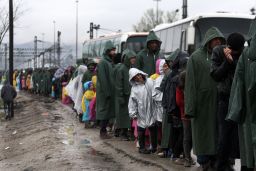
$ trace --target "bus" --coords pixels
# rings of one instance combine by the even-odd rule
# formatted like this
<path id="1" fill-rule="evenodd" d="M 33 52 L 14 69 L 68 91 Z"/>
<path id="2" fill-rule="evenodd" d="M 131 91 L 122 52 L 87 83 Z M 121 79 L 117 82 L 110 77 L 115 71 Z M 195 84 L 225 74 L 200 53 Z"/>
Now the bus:
<path id="1" fill-rule="evenodd" d="M 99 38 L 87 40 L 83 43 L 82 58 L 85 59 L 93 59 L 97 61 L 101 58 L 104 50 L 105 44 L 108 40 L 112 41 L 116 48 L 116 52 L 120 58 L 122 51 L 128 48 L 132 50 L 137 53 L 141 50 L 146 47 L 146 41 L 148 33 L 146 32 L 128 32 L 126 33 L 117 33 L 99 37 Z"/>
<path id="2" fill-rule="evenodd" d="M 209 13 L 207 14 L 199 14 L 195 16 L 184 19 L 171 23 L 167 24 L 163 24 L 156 26 L 153 30 L 156 34 L 162 41 L 161 50 L 163 54 L 168 55 L 172 52 L 179 48 L 184 51 L 188 52 L 190 54 L 202 45 L 202 41 L 207 30 L 211 27 L 217 27 L 223 34 L 226 39 L 228 35 L 233 32 L 238 32 L 242 34 L 246 37 L 250 26 L 251 21 L 256 17 L 252 15 L 239 14 L 229 13 Z"/>

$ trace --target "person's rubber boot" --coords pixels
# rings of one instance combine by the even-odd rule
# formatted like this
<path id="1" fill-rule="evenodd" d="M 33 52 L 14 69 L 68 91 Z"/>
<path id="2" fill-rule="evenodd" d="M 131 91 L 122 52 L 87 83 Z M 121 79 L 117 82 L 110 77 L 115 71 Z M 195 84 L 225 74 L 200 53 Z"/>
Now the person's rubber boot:
<path id="1" fill-rule="evenodd" d="M 79 116 L 79 122 L 82 123 L 83 122 L 82 119 L 83 115 L 81 114 L 79 114 L 78 118 Z"/>
<path id="2" fill-rule="evenodd" d="M 111 139 L 112 137 L 111 136 L 107 134 L 107 132 L 103 133 L 100 133 L 100 138 L 104 140 L 105 139 Z"/>
<path id="3" fill-rule="evenodd" d="M 144 148 L 142 150 L 140 147 L 139 152 L 139 153 L 144 154 L 150 154 L 151 152 L 151 151 Z"/>
<path id="4" fill-rule="evenodd" d="M 121 134 L 121 140 L 124 141 L 130 141 L 130 138 L 127 133 L 123 133 L 125 134 Z"/>
<path id="5" fill-rule="evenodd" d="M 120 137 L 120 129 L 118 128 L 116 128 L 114 132 L 114 136 L 116 137 Z"/>

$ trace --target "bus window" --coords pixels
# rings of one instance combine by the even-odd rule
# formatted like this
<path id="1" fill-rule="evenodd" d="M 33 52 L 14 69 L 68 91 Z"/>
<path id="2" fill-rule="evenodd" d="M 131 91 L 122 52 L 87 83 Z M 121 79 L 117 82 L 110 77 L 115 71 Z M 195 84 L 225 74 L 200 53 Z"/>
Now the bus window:
<path id="1" fill-rule="evenodd" d="M 164 49 L 166 48 L 166 41 L 167 37 L 168 29 L 163 30 L 161 31 L 161 35 L 160 40 L 162 41 L 161 48 Z"/>
<path id="2" fill-rule="evenodd" d="M 100 50 L 99 49 L 100 53 L 99 56 L 103 56 L 105 46 L 106 42 L 106 40 L 103 40 L 101 41 Z"/>
<path id="3" fill-rule="evenodd" d="M 173 30 L 175 29 L 171 28 L 168 28 L 167 36 L 165 50 L 167 52 L 172 52 L 173 50 L 172 46 L 173 38 Z"/>
<path id="4" fill-rule="evenodd" d="M 85 42 L 83 46 L 83 52 L 82 57 L 84 58 L 88 57 L 88 42 Z"/>
<path id="5" fill-rule="evenodd" d="M 172 41 L 173 46 L 172 47 L 172 51 L 173 51 L 178 48 L 180 48 L 180 44 L 181 34 L 181 25 L 178 25 L 174 27 L 173 38 L 173 43 Z"/>
<path id="6" fill-rule="evenodd" d="M 95 57 L 97 55 L 96 50 L 96 41 L 93 41 L 91 46 L 92 52 L 92 56 Z"/>
<path id="7" fill-rule="evenodd" d="M 144 36 L 138 36 L 128 37 L 128 39 L 127 39 L 125 47 L 129 49 L 134 51 L 135 53 L 139 53 L 138 52 L 146 47 L 146 41 L 147 37 L 146 35 Z"/>
<path id="8" fill-rule="evenodd" d="M 98 58 L 100 56 L 99 51 L 100 53 L 100 49 L 101 41 L 96 41 L 95 45 L 95 49 L 96 55 Z"/>
<path id="9" fill-rule="evenodd" d="M 195 26 L 196 30 L 195 37 L 196 48 L 200 47 L 204 38 L 204 36 L 207 30 L 211 27 L 217 27 L 223 34 L 226 38 L 227 38 L 228 35 L 233 32 L 238 32 L 244 35 L 245 35 L 249 32 L 248 31 L 251 21 L 251 19 L 232 18 L 202 18 L 198 20 L 197 21 Z"/>
<path id="10" fill-rule="evenodd" d="M 92 55 L 92 51 L 91 46 L 92 42 L 89 42 L 88 47 L 88 57 L 91 57 Z"/>

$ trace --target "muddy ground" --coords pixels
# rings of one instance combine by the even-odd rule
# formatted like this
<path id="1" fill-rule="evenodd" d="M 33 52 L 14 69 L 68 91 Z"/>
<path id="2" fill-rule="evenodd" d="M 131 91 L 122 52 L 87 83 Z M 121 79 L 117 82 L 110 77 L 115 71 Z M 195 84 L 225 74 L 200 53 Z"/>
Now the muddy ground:
<path id="1" fill-rule="evenodd" d="M 5 121 L 2 111 L 0 111 L 0 171 L 30 171 L 45 170 L 64 171 L 68 170 L 113 171 L 147 171 L 174 170 L 195 171 L 199 170 L 198 166 L 191 167 L 186 169 L 182 166 L 178 166 L 171 163 L 170 159 L 162 159 L 154 155 L 144 155 L 138 153 L 134 142 L 127 142 L 114 138 L 107 141 L 103 141 L 99 139 L 99 129 L 84 129 L 83 124 L 79 123 L 76 115 L 69 106 L 62 105 L 59 101 L 55 101 L 49 98 L 22 92 L 18 94 L 15 112 L 15 116 L 13 120 L 9 121 Z"/>

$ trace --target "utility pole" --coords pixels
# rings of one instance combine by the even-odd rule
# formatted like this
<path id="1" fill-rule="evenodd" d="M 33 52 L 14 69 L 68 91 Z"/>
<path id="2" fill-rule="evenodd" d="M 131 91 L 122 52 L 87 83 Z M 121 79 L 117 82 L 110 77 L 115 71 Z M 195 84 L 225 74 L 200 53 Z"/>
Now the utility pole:
<path id="1" fill-rule="evenodd" d="M 152 1 L 156 1 L 156 25 L 160 24 L 159 23 L 159 15 L 158 17 L 159 13 L 158 4 L 161 0 L 154 0 Z"/>
<path id="2" fill-rule="evenodd" d="M 182 9 L 183 9 L 182 18 L 183 19 L 187 18 L 187 0 L 183 0 L 183 4 Z"/>
<path id="3" fill-rule="evenodd" d="M 37 36 L 35 36 L 34 39 L 34 70 L 37 66 Z"/>
<path id="4" fill-rule="evenodd" d="M 52 50 L 50 48 L 49 53 L 49 65 L 51 68 L 52 58 Z"/>
<path id="5" fill-rule="evenodd" d="M 45 62 L 45 55 L 44 57 L 45 53 L 46 52 L 42 52 L 42 68 L 44 68 Z"/>
<path id="6" fill-rule="evenodd" d="M 13 39 L 14 41 L 13 34 L 13 28 L 14 30 L 13 25 L 13 0 L 9 0 L 9 81 L 12 86 L 13 84 L 13 43 L 14 45 Z"/>
<path id="7" fill-rule="evenodd" d="M 90 30 L 89 31 L 90 35 L 90 39 L 93 39 L 93 22 L 91 22 L 90 25 Z"/>
<path id="8" fill-rule="evenodd" d="M 54 27 L 54 37 L 53 50 L 53 55 L 54 61 L 53 59 L 54 63 L 53 61 L 54 65 L 56 64 L 55 55 L 55 27 L 56 21 L 53 21 Z"/>
<path id="9" fill-rule="evenodd" d="M 78 0 L 76 0 L 76 62 L 78 58 Z"/>
<path id="10" fill-rule="evenodd" d="M 61 50 L 60 49 L 60 43 L 61 39 L 60 41 L 61 32 L 59 30 L 57 33 L 57 52 L 58 64 L 59 68 L 61 66 L 60 57 Z"/>
<path id="11" fill-rule="evenodd" d="M 5 71 L 7 71 L 7 44 L 4 44 L 4 50 L 5 64 Z"/>

